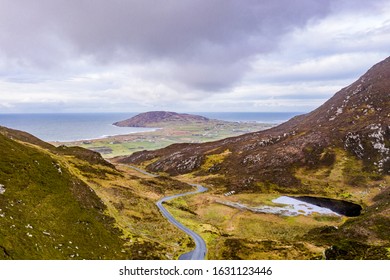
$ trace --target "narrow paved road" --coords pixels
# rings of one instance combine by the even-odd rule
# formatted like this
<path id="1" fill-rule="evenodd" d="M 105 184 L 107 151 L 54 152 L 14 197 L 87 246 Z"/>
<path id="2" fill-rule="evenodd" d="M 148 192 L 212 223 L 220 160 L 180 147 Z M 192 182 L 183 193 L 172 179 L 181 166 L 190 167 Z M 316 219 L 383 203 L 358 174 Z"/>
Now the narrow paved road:
<path id="1" fill-rule="evenodd" d="M 159 175 L 153 174 L 151 173 L 136 167 L 132 165 L 126 164 L 118 164 L 116 165 L 128 167 L 137 171 L 143 174 L 154 178 L 159 177 Z"/>
<path id="2" fill-rule="evenodd" d="M 170 222 L 191 237 L 194 241 L 196 246 L 194 250 L 184 254 L 179 257 L 179 260 L 204 260 L 207 252 L 206 242 L 198 234 L 186 227 L 175 219 L 163 205 L 163 201 L 164 202 L 180 197 L 200 193 L 207 191 L 207 189 L 201 185 L 197 184 L 190 184 L 193 186 L 197 187 L 197 190 L 192 192 L 188 192 L 171 196 L 165 197 L 156 202 L 156 204 L 159 209 L 164 217 Z M 143 174 L 153 177 L 158 177 L 158 175 L 150 173 L 146 171 L 131 165 L 125 164 L 118 164 L 120 165 L 129 167 Z"/>
<path id="3" fill-rule="evenodd" d="M 154 178 L 159 177 L 159 175 L 154 174 L 141 169 L 131 165 L 127 165 L 131 168 L 143 174 Z"/>
<path id="4" fill-rule="evenodd" d="M 184 196 L 189 195 L 200 193 L 207 191 L 207 188 L 200 185 L 194 184 L 190 185 L 197 187 L 196 191 L 179 194 L 171 196 L 165 197 L 158 201 L 156 204 L 165 218 L 181 230 L 190 236 L 194 241 L 196 246 L 194 250 L 180 256 L 179 259 L 182 260 L 201 260 L 205 259 L 207 249 L 205 241 L 196 233 L 183 225 L 175 219 L 163 205 L 163 203 L 172 199 Z"/>

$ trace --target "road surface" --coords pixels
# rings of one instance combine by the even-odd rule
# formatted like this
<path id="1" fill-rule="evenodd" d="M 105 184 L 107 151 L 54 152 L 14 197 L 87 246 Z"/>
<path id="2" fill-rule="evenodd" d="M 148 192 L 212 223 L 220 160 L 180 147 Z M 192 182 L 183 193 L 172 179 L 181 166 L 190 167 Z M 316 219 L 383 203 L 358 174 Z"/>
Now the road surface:
<path id="1" fill-rule="evenodd" d="M 205 241 L 196 233 L 183 225 L 175 219 L 163 205 L 163 201 L 164 202 L 180 197 L 200 193 L 207 191 L 207 188 L 197 184 L 190 184 L 193 186 L 198 187 L 196 191 L 179 194 L 162 198 L 156 204 L 165 218 L 181 230 L 190 236 L 194 241 L 196 246 L 194 250 L 184 254 L 179 257 L 179 260 L 201 260 L 205 259 L 207 249 Z"/>
<path id="2" fill-rule="evenodd" d="M 136 167 L 132 165 L 125 164 L 121 164 L 119 165 L 123 165 L 131 168 L 145 175 L 147 175 L 154 178 L 159 177 L 159 175 L 153 174 L 151 173 Z"/>
<path id="3" fill-rule="evenodd" d="M 156 202 L 156 204 L 159 209 L 164 217 L 170 222 L 191 237 L 194 241 L 196 246 L 194 250 L 184 254 L 179 257 L 179 260 L 201 260 L 205 259 L 206 254 L 207 250 L 206 244 L 202 237 L 201 237 L 196 233 L 183 225 L 175 219 L 163 205 L 163 201 L 164 202 L 180 197 L 200 193 L 207 191 L 207 189 L 201 185 L 197 184 L 190 184 L 193 186 L 197 187 L 197 191 L 188 192 L 171 196 L 165 197 Z M 121 165 L 129 167 L 151 177 L 158 177 L 158 175 L 150 173 L 146 171 L 131 165 L 125 164 L 119 164 Z"/>

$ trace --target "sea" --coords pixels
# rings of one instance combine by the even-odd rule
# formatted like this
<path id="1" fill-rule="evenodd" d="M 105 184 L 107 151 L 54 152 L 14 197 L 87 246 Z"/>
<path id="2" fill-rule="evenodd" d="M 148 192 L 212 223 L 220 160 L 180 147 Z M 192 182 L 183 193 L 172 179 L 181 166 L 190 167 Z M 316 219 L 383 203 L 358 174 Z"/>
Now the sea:
<path id="1" fill-rule="evenodd" d="M 115 122 L 127 119 L 134 116 L 139 113 L 52 113 L 48 114 L 0 114 L 0 126 L 4 126 L 10 128 L 25 131 L 45 141 L 52 142 L 66 142 L 104 138 L 110 136 L 131 134 L 132 133 L 153 131 L 157 128 L 141 128 L 119 127 L 112 125 Z M 201 115 L 213 119 L 240 122 L 252 122 L 278 124 L 286 121 L 294 116 L 301 114 L 297 112 L 223 112 L 191 112 L 191 114 Z"/>

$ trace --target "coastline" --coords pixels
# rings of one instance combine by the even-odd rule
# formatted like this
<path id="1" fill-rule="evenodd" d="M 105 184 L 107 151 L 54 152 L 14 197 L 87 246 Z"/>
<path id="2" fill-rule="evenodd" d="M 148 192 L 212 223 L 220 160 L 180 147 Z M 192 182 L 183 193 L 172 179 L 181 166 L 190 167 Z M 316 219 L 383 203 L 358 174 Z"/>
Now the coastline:
<path id="1" fill-rule="evenodd" d="M 79 142 L 92 141 L 105 139 L 109 138 L 124 137 L 134 134 L 140 134 L 154 132 L 163 128 L 158 128 L 140 127 L 136 127 L 140 129 L 146 129 L 144 130 L 136 131 L 132 132 L 128 132 L 125 134 L 121 134 L 123 133 L 108 135 L 104 135 L 97 137 L 88 138 L 84 139 L 64 140 L 46 141 L 52 144 L 59 145 L 61 145 L 65 143 L 72 143 Z"/>
<path id="2" fill-rule="evenodd" d="M 163 148 L 176 143 L 200 143 L 224 139 L 225 138 L 237 136 L 270 128 L 274 126 L 273 124 L 245 123 L 220 121 L 216 122 L 199 124 L 189 123 L 173 124 L 165 123 L 160 125 L 156 124 L 160 128 L 149 128 L 153 131 L 131 133 L 92 139 L 85 139 L 74 141 L 48 141 L 52 144 L 56 146 L 64 145 L 69 146 L 78 146 L 99 152 L 104 158 L 108 159 L 113 157 L 130 155 L 135 152 L 145 150 L 153 150 Z"/>

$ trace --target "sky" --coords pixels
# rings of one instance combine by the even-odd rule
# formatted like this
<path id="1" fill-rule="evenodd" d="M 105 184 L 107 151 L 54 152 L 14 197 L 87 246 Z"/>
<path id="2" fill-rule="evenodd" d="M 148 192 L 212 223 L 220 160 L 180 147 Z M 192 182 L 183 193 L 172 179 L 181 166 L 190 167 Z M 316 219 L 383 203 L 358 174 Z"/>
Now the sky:
<path id="1" fill-rule="evenodd" d="M 362 76 L 372 65 L 390 56 L 390 1 L 382 0 L 198 0 L 0 0 L 0 113 L 139 112 L 161 110 L 184 112 L 307 112 L 321 105 L 335 93 Z"/>

